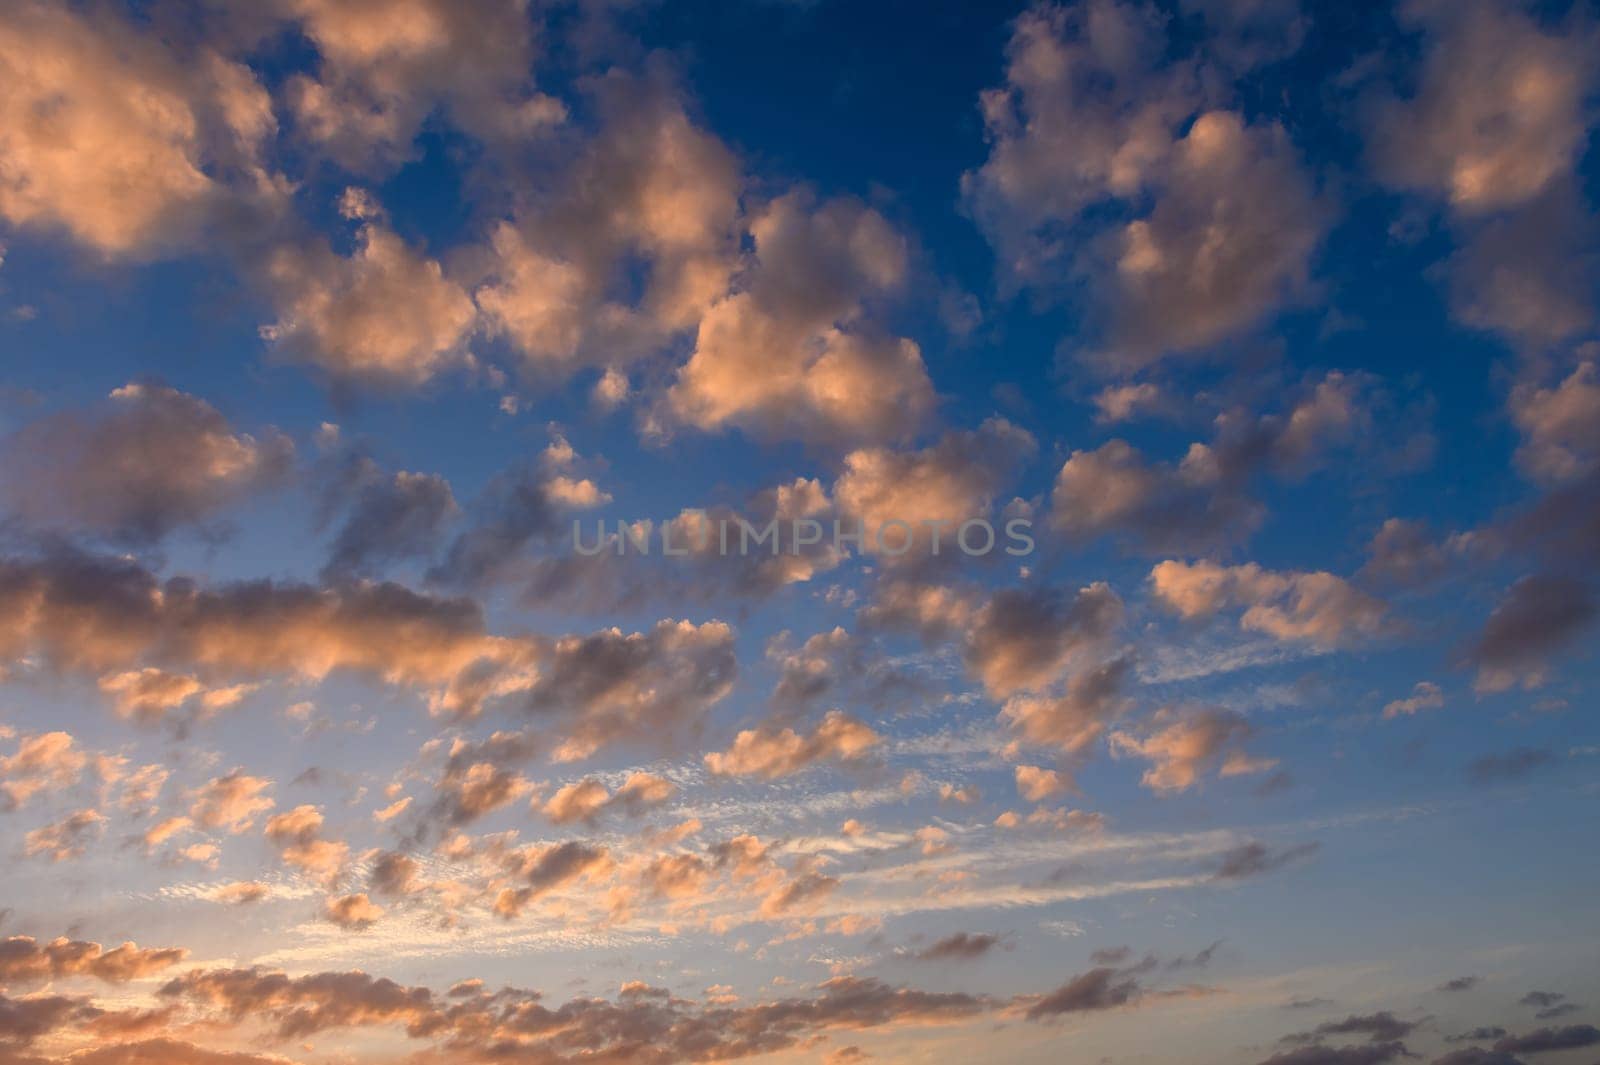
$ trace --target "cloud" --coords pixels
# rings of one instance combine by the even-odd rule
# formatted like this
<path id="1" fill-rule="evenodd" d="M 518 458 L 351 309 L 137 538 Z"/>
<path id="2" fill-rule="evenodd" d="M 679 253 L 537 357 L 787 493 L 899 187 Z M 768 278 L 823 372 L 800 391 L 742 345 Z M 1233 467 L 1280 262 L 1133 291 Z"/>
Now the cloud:
<path id="1" fill-rule="evenodd" d="M 1536 771 L 1555 764 L 1556 758 L 1549 750 L 1521 747 L 1501 754 L 1485 755 L 1473 761 L 1468 767 L 1468 776 L 1476 784 L 1487 785 L 1518 780 Z"/>
<path id="2" fill-rule="evenodd" d="M 570 163 L 552 182 L 553 188 L 518 205 L 517 216 L 492 231 L 482 280 L 473 294 L 490 332 L 511 342 L 526 376 L 535 381 L 559 380 L 583 367 L 604 366 L 598 387 L 603 404 L 614 406 L 627 396 L 628 379 L 617 369 L 696 327 L 715 301 L 724 296 L 735 265 L 741 177 L 736 160 L 724 145 L 690 118 L 680 91 L 658 79 L 637 79 L 614 71 L 592 83 L 599 124 L 598 133 L 574 149 Z M 618 296 L 625 276 L 634 283 L 636 300 Z"/>
<path id="3" fill-rule="evenodd" d="M 1069 788 L 1070 780 L 1064 778 L 1056 771 L 1034 766 L 1023 765 L 1015 768 L 1014 775 L 1018 793 L 1027 802 L 1037 803 L 1061 793 Z"/>
<path id="4" fill-rule="evenodd" d="M 359 931 L 369 928 L 383 916 L 385 911 L 382 907 L 372 903 L 366 893 L 357 893 L 328 900 L 323 911 L 327 920 L 343 929 Z"/>
<path id="5" fill-rule="evenodd" d="M 349 857 L 349 846 L 344 842 L 322 838 L 324 819 L 318 808 L 307 803 L 268 819 L 265 826 L 265 834 L 279 849 L 284 861 L 326 884 L 331 884 L 341 878 Z M 340 900 L 341 906 L 330 906 L 328 917 L 343 924 L 336 912 L 355 922 L 362 920 L 362 915 L 376 910 L 373 917 L 382 911 L 365 905 L 365 896 L 351 896 L 350 899 L 360 898 L 361 902 Z"/>
<path id="6" fill-rule="evenodd" d="M 1382 100 L 1375 113 L 1369 141 L 1378 175 L 1391 184 L 1436 194 L 1464 215 L 1511 207 L 1530 200 L 1572 168 L 1588 125 L 1584 98 L 1593 77 L 1582 32 L 1547 32 L 1515 5 L 1478 0 L 1459 4 L 1410 4 L 1401 12 L 1405 22 L 1424 31 L 1424 61 L 1414 96 Z"/>
<path id="7" fill-rule="evenodd" d="M 322 573 L 324 580 L 346 579 L 355 576 L 371 576 L 389 563 L 428 556 L 441 542 L 460 511 L 448 481 L 439 475 L 400 471 L 388 475 L 363 456 L 329 490 L 329 496 L 353 497 L 332 545 Z"/>
<path id="8" fill-rule="evenodd" d="M 610 870 L 615 865 L 608 849 L 579 841 L 570 841 L 543 847 L 527 848 L 512 855 L 510 873 L 524 886 L 502 889 L 494 904 L 495 914 L 508 919 L 518 916 L 529 903 L 546 894 L 580 879 L 599 875 Z"/>
<path id="9" fill-rule="evenodd" d="M 1275 849 L 1270 848 L 1260 842 L 1252 841 L 1224 853 L 1215 875 L 1218 880 L 1231 880 L 1244 879 L 1265 874 L 1317 853 L 1321 847 L 1320 843 L 1313 842 Z"/>
<path id="10" fill-rule="evenodd" d="M 809 735 L 801 735 L 791 728 L 779 728 L 769 725 L 739 732 L 732 746 L 725 752 L 710 752 L 703 757 L 710 772 L 721 775 L 758 776 L 769 780 L 789 775 L 824 761 L 859 761 L 881 742 L 881 737 L 864 723 L 842 711 L 829 711 Z"/>
<path id="11" fill-rule="evenodd" d="M 63 731 L 53 731 L 24 737 L 13 754 L 0 758 L 0 806 L 7 810 L 21 807 L 35 794 L 66 789 L 76 784 L 89 759 L 70 734 Z"/>
<path id="12" fill-rule="evenodd" d="M 1564 576 L 1537 574 L 1518 579 L 1507 591 L 1467 650 L 1466 660 L 1478 670 L 1476 685 L 1480 691 L 1501 691 L 1520 681 L 1539 680 L 1549 656 L 1567 645 L 1596 619 L 1597 607 L 1592 591 L 1584 584 Z"/>
<path id="13" fill-rule="evenodd" d="M 668 408 L 675 418 L 706 431 L 737 427 L 760 438 L 810 440 L 828 443 L 899 438 L 914 430 L 931 410 L 933 395 L 918 345 L 908 339 L 885 334 L 872 323 L 865 301 L 893 293 L 906 280 L 907 253 L 904 241 L 877 212 L 851 200 L 835 199 L 819 205 L 805 192 L 790 192 L 752 213 L 747 223 L 754 249 L 737 290 L 714 302 L 699 321 L 694 350 L 667 393 Z"/>
<path id="14" fill-rule="evenodd" d="M 361 170 L 393 166 L 411 155 L 413 142 L 430 113 L 442 106 L 457 127 L 489 142 L 532 137 L 566 118 L 562 104 L 533 90 L 531 76 L 535 49 L 533 29 L 523 3 L 460 5 L 441 0 L 376 0 L 356 10 L 330 0 L 288 0 L 277 7 L 296 22 L 319 56 L 317 75 L 295 74 L 285 88 L 298 133 L 321 153 L 347 168 Z"/>
<path id="15" fill-rule="evenodd" d="M 183 960 L 189 952 L 180 948 L 142 949 L 130 941 L 108 951 L 98 943 L 60 937 L 43 944 L 28 936 L 13 936 L 0 941 L 0 980 L 9 985 L 43 982 L 77 976 L 86 976 L 115 984 L 121 984 L 159 972 Z"/>
<path id="16" fill-rule="evenodd" d="M 1141 784 L 1159 793 L 1173 793 L 1188 790 L 1215 766 L 1223 777 L 1262 771 L 1277 763 L 1252 761 L 1243 754 L 1239 746 L 1254 732 L 1244 717 L 1233 711 L 1217 708 L 1182 709 L 1175 707 L 1163 707 L 1152 716 L 1143 731 L 1118 730 L 1110 734 L 1111 751 L 1120 756 L 1137 756 L 1154 763 L 1141 777 Z"/>
<path id="17" fill-rule="evenodd" d="M 415 387 L 448 370 L 470 361 L 465 345 L 476 323 L 476 310 L 466 290 L 445 276 L 439 262 L 421 255 L 379 220 L 362 220 L 353 254 L 341 257 L 322 241 L 280 245 L 265 263 L 265 278 L 278 314 L 277 321 L 261 329 L 264 338 L 287 355 L 319 367 L 337 381 L 392 387 Z"/>
<path id="18" fill-rule="evenodd" d="M 197 824 L 210 829 L 219 829 L 235 835 L 251 829 L 256 816 L 273 808 L 276 802 L 264 793 L 273 786 L 271 780 L 248 775 L 236 768 L 228 774 L 211 779 L 208 783 L 190 793 L 191 804 L 189 814 Z"/>
<path id="19" fill-rule="evenodd" d="M 199 524 L 259 491 L 284 483 L 295 451 L 288 438 L 270 429 L 260 439 L 235 432 L 223 415 L 202 399 L 160 384 L 134 382 L 116 389 L 98 407 L 55 414 L 27 425 L 0 444 L 5 472 L 3 480 L 5 501 L 17 516 L 38 527 L 77 530 L 136 545 L 154 542 L 182 526 Z"/>
<path id="20" fill-rule="evenodd" d="M 627 816 L 635 817 L 668 801 L 676 791 L 676 786 L 669 780 L 649 773 L 636 771 L 629 774 L 620 787 L 613 793 L 600 781 L 592 777 L 561 787 L 543 804 L 542 811 L 554 824 L 565 824 L 577 821 L 592 823 L 606 812 L 619 810 Z"/>
<path id="21" fill-rule="evenodd" d="M 992 695 L 1005 696 L 1021 691 L 1037 690 L 1060 678 L 1062 672 L 1083 655 L 1103 646 L 1123 620 L 1123 602 L 1107 584 L 1093 583 L 1072 594 L 1044 585 L 1000 589 L 974 611 L 963 647 L 963 659 Z"/>
<path id="22" fill-rule="evenodd" d="M 1127 656 L 1072 674 L 1059 694 L 1012 696 L 1002 706 L 1000 716 L 1028 743 L 1057 749 L 1068 755 L 1078 755 L 1088 751 L 1128 703 L 1121 693 L 1133 665 Z"/>
<path id="23" fill-rule="evenodd" d="M 1590 1047 L 1600 1045 L 1600 1029 L 1590 1025 L 1575 1025 L 1556 1028 L 1543 1028 L 1517 1036 L 1509 1036 L 1496 1042 L 1493 1049 L 1505 1053 L 1541 1053 Z"/>
<path id="24" fill-rule="evenodd" d="M 834 499 L 850 530 L 858 523 L 868 532 L 863 550 L 878 555 L 886 565 L 897 559 L 923 560 L 935 553 L 959 557 L 961 547 L 957 539 L 963 522 L 988 516 L 1000 490 L 1014 479 L 1022 462 L 1033 455 L 1037 445 L 1030 433 L 1003 418 L 992 417 L 973 431 L 950 431 L 935 444 L 920 451 L 895 451 L 883 448 L 862 448 L 845 455 L 842 471 L 834 485 Z M 879 531 L 892 521 L 909 524 L 910 532 L 883 531 L 882 537 L 890 551 L 876 552 Z M 894 555 L 907 535 L 912 538 L 909 550 Z"/>
<path id="25" fill-rule="evenodd" d="M 1005 937 L 990 933 L 977 934 L 960 932 L 942 938 L 915 954 L 917 960 L 930 961 L 968 960 L 980 958 L 988 954 L 1003 943 Z"/>
<path id="26" fill-rule="evenodd" d="M 1583 361 L 1554 388 L 1539 388 L 1525 381 L 1513 389 L 1510 404 L 1513 420 L 1525 438 L 1517 453 L 1517 462 L 1536 479 L 1546 482 L 1558 482 L 1572 478 L 1594 468 L 1600 461 L 1600 377 L 1594 361 Z"/>
<path id="27" fill-rule="evenodd" d="M 1445 701 L 1442 689 L 1436 684 L 1426 681 L 1421 681 L 1414 686 L 1412 694 L 1408 697 L 1389 702 L 1383 707 L 1382 715 L 1386 720 L 1404 716 L 1412 716 L 1424 710 L 1436 709 L 1444 706 Z"/>
<path id="28" fill-rule="evenodd" d="M 1081 974 L 1041 998 L 1026 1009 L 1026 1019 L 1038 1021 L 1065 1014 L 1107 1010 L 1129 1005 L 1141 997 L 1144 991 L 1137 979 L 1126 972 L 1107 966 L 1100 966 Z"/>
<path id="29" fill-rule="evenodd" d="M 1328 1036 L 1365 1036 L 1374 1044 L 1391 1044 L 1407 1037 L 1418 1027 L 1418 1022 L 1402 1021 L 1387 1010 L 1367 1015 L 1352 1015 L 1342 1020 L 1325 1022 L 1309 1032 L 1287 1036 L 1281 1041 L 1311 1043 Z"/>
<path id="30" fill-rule="evenodd" d="M 88 844 L 100 836 L 107 818 L 96 810 L 87 808 L 78 810 L 59 821 L 26 833 L 23 842 L 24 857 L 42 856 L 57 863 L 73 860 L 82 856 Z"/>
<path id="31" fill-rule="evenodd" d="M 0 106 L 0 215 L 10 225 L 66 234 L 73 242 L 104 259 L 141 258 L 188 246 L 213 227 L 238 223 L 241 213 L 269 217 L 280 212 L 288 196 L 285 182 L 262 165 L 260 155 L 277 132 L 270 97 L 249 68 L 204 45 L 180 50 L 105 9 L 86 14 L 43 2 L 9 4 L 0 20 L 0 77 L 10 88 Z"/>
<path id="32" fill-rule="evenodd" d="M 1005 86 L 985 92 L 980 103 L 991 146 L 984 166 L 963 176 L 963 195 L 968 208 L 997 250 L 1003 273 L 1018 283 L 1038 285 L 1062 276 L 1086 281 L 1091 318 L 1100 338 L 1091 350 L 1094 359 L 1120 371 L 1133 371 L 1174 353 L 1201 349 L 1245 331 L 1305 288 L 1311 255 L 1321 240 L 1326 214 L 1283 129 L 1269 120 L 1248 125 L 1241 115 L 1208 101 L 1206 70 L 1194 60 L 1160 63 L 1170 46 L 1163 16 L 1151 6 L 1103 0 L 1074 7 L 1038 6 L 1017 18 L 1008 48 Z"/>
<path id="33" fill-rule="evenodd" d="M 1301 386 L 1285 411 L 1258 414 L 1235 406 L 1217 415 L 1210 442 L 1192 442 L 1177 463 L 1152 462 L 1128 442 L 1115 438 L 1093 450 L 1073 450 L 1057 474 L 1050 501 L 1050 524 L 1078 541 L 1114 535 L 1123 546 L 1146 553 L 1200 553 L 1225 548 L 1246 539 L 1260 525 L 1265 509 L 1248 494 L 1252 481 L 1263 472 L 1294 480 L 1326 464 L 1336 449 L 1389 448 L 1409 454 L 1428 440 L 1424 430 L 1411 433 L 1408 439 L 1375 447 L 1377 414 L 1395 406 L 1393 398 L 1370 376 L 1332 371 Z"/>
<path id="34" fill-rule="evenodd" d="M 1439 986 L 1438 991 L 1453 993 L 1471 990 L 1481 982 L 1480 978 L 1476 976 L 1465 976 L 1452 979 Z"/>
<path id="35" fill-rule="evenodd" d="M 487 635 L 479 606 L 467 600 L 428 597 L 394 584 L 352 584 L 333 589 L 269 580 L 205 586 L 181 577 L 163 582 L 136 562 L 60 552 L 44 559 L 0 559 L 0 605 L 9 621 L 0 623 L 0 659 L 33 654 L 59 670 L 89 670 L 95 675 L 149 665 L 196 675 L 205 682 L 231 683 L 279 674 L 314 680 L 343 669 L 426 691 L 433 710 L 470 714 L 487 698 L 526 688 L 539 647 L 530 642 Z"/>
<path id="36" fill-rule="evenodd" d="M 1404 1044 L 1397 1042 L 1373 1043 L 1350 1046 L 1332 1047 L 1319 1044 L 1283 1051 L 1263 1061 L 1259 1065 L 1382 1065 L 1412 1056 Z"/>
<path id="37" fill-rule="evenodd" d="M 1386 604 L 1328 572 L 1273 572 L 1252 563 L 1229 567 L 1206 561 L 1187 563 L 1169 560 L 1156 565 L 1149 576 L 1157 599 L 1186 619 L 1207 617 L 1224 608 L 1243 609 L 1239 626 L 1248 631 L 1259 631 L 1283 641 L 1304 641 L 1320 647 L 1332 647 L 1379 634 L 1385 627 Z"/>

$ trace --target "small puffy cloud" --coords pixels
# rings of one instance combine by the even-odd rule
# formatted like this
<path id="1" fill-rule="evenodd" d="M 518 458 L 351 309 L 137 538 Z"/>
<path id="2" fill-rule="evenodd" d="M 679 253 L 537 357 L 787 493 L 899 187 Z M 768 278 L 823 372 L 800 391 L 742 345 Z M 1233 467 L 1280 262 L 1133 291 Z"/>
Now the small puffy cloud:
<path id="1" fill-rule="evenodd" d="M 467 291 L 444 275 L 439 263 L 418 253 L 379 221 L 362 224 L 353 254 L 342 258 L 324 243 L 286 244 L 273 253 L 266 264 L 267 280 L 279 316 L 276 322 L 262 329 L 263 337 L 292 357 L 316 365 L 335 379 L 387 386 L 417 386 L 469 359 L 465 346 L 478 314 Z"/>
<path id="2" fill-rule="evenodd" d="M 1525 382 L 1514 387 L 1510 401 L 1513 421 L 1524 436 L 1524 442 L 1517 452 L 1517 462 L 1534 478 L 1547 482 L 1563 481 L 1590 470 L 1600 463 L 1600 372 L 1593 361 L 1584 361 L 1554 388 L 1539 388 Z"/>
<path id="3" fill-rule="evenodd" d="M 361 459 L 329 490 L 329 496 L 350 497 L 349 508 L 335 537 L 323 573 L 324 579 L 345 579 L 355 576 L 370 576 L 388 563 L 426 556 L 441 543 L 446 531 L 460 513 L 449 483 L 440 475 L 403 471 L 386 474 L 369 460 Z"/>
<path id="4" fill-rule="evenodd" d="M 326 919 L 344 929 L 360 931 L 371 927 L 386 912 L 382 907 L 372 902 L 365 893 L 357 893 L 329 899 L 324 908 L 324 915 Z"/>
<path id="5" fill-rule="evenodd" d="M 959 932 L 942 938 L 915 954 L 917 960 L 930 961 L 967 960 L 982 958 L 1004 943 L 1004 937 L 991 933 L 971 933 Z"/>
<path id="6" fill-rule="evenodd" d="M 1016 766 L 1014 773 L 1018 794 L 1026 801 L 1036 803 L 1060 794 L 1069 788 L 1071 782 L 1056 771 L 1034 766 Z"/>
<path id="7" fill-rule="evenodd" d="M 703 759 L 710 772 L 721 775 L 757 776 L 774 780 L 827 761 L 856 761 L 866 756 L 882 740 L 878 734 L 859 720 L 842 711 L 829 712 L 809 735 L 798 733 L 792 728 L 779 729 L 769 726 L 741 731 L 728 751 L 708 753 Z"/>
<path id="8" fill-rule="evenodd" d="M 1550 32 L 1516 5 L 1486 0 L 1459 3 L 1411 3 L 1401 9 L 1404 20 L 1424 31 L 1424 63 L 1415 95 L 1382 101 L 1375 112 L 1370 141 L 1377 171 L 1388 183 L 1437 195 L 1465 214 L 1516 206 L 1529 200 L 1571 170 L 1587 130 L 1586 97 L 1595 75 L 1588 58 L 1594 42 L 1593 28 Z"/>
<path id="9" fill-rule="evenodd" d="M 736 161 L 724 145 L 691 120 L 675 88 L 614 73 L 594 83 L 600 117 L 599 133 L 580 147 L 541 204 L 521 204 L 517 217 L 493 230 L 476 299 L 489 332 L 507 339 L 520 358 L 520 368 L 533 380 L 560 380 L 581 367 L 606 367 L 593 395 L 601 409 L 613 409 L 627 397 L 630 383 L 620 367 L 695 328 L 714 302 L 725 295 L 735 265 L 740 179 Z M 636 300 L 618 296 L 623 289 L 638 289 Z"/>
<path id="10" fill-rule="evenodd" d="M 1320 647 L 1332 647 L 1383 632 L 1387 610 L 1386 604 L 1329 572 L 1274 572 L 1251 563 L 1230 567 L 1207 561 L 1190 563 L 1168 560 L 1153 567 L 1150 577 L 1152 589 L 1158 601 L 1186 619 L 1208 617 L 1223 609 L 1241 609 L 1240 628 L 1264 633 L 1282 641 L 1304 641 Z"/>
<path id="11" fill-rule="evenodd" d="M 272 780 L 251 776 L 237 769 L 228 774 L 211 779 L 208 783 L 190 793 L 189 816 L 201 827 L 238 834 L 251 829 L 256 816 L 273 808 L 276 802 L 265 794 L 272 786 Z"/>
<path id="12" fill-rule="evenodd" d="M 1171 46 L 1165 16 L 1152 6 L 1102 0 L 1091 4 L 1035 7 L 1017 18 L 1008 47 L 1005 85 L 982 94 L 981 106 L 991 145 L 987 162 L 962 178 L 965 202 L 999 255 L 1005 276 L 1024 285 L 1059 285 L 1061 276 L 1086 281 L 1098 338 L 1088 355 L 1117 371 L 1137 370 L 1173 353 L 1206 348 L 1252 327 L 1306 287 L 1309 262 L 1326 226 L 1325 212 L 1283 128 L 1272 122 L 1247 123 L 1240 113 L 1210 105 L 1206 73 L 1195 60 L 1161 61 Z"/>
<path id="13" fill-rule="evenodd" d="M 1103 735 L 1110 722 L 1123 710 L 1127 701 L 1121 693 L 1131 670 L 1131 659 L 1120 658 L 1111 662 L 1073 673 L 1061 691 L 1036 695 L 1017 695 L 1005 700 L 1000 715 L 1028 744 L 1059 749 L 1063 754 L 1076 755 L 1084 752 Z"/>
<path id="14" fill-rule="evenodd" d="M 676 791 L 676 786 L 665 778 L 644 772 L 632 772 L 615 792 L 609 791 L 604 783 L 592 777 L 562 786 L 542 805 L 542 811 L 554 824 L 580 822 L 591 823 L 604 813 L 618 809 L 628 816 L 637 816 L 668 801 Z"/>
<path id="15" fill-rule="evenodd" d="M 0 81 L 8 86 L 0 112 L 0 216 L 10 225 L 64 233 L 76 243 L 106 259 L 141 257 L 185 246 L 211 226 L 236 222 L 241 212 L 274 213 L 286 201 L 286 183 L 263 167 L 257 155 L 277 131 L 270 96 L 248 68 L 205 46 L 182 50 L 104 9 L 85 11 L 25 0 L 7 5 L 0 17 Z"/>
<path id="16" fill-rule="evenodd" d="M 333 0 L 283 0 L 276 9 L 296 22 L 319 56 L 317 75 L 296 74 L 287 81 L 286 93 L 299 133 L 319 151 L 347 168 L 362 170 L 395 165 L 411 155 L 413 142 L 429 115 L 442 107 L 456 126 L 490 142 L 525 139 L 565 120 L 565 107 L 532 89 L 531 72 L 535 51 L 533 28 L 522 3 L 458 4 L 443 0 L 375 0 L 356 9 Z"/>
<path id="17" fill-rule="evenodd" d="M 615 627 L 587 636 L 560 637 L 548 648 L 539 677 L 528 692 L 528 707 L 533 716 L 560 724 L 565 737 L 553 755 L 561 762 L 586 757 L 604 745 L 642 738 L 664 744 L 680 730 L 695 723 L 730 690 L 736 671 L 732 628 L 719 620 L 700 623 L 664 620 L 645 633 L 625 633 Z"/>
<path id="18" fill-rule="evenodd" d="M 1111 750 L 1117 755 L 1140 757 L 1153 763 L 1140 780 L 1145 786 L 1159 793 L 1173 793 L 1187 790 L 1197 784 L 1203 775 L 1215 768 L 1224 776 L 1263 771 L 1276 763 L 1248 759 L 1239 748 L 1253 732 L 1247 721 L 1236 712 L 1213 708 L 1186 711 L 1166 706 L 1158 711 L 1142 731 L 1118 730 L 1110 735 Z"/>
<path id="19" fill-rule="evenodd" d="M 886 563 L 897 557 L 921 559 L 935 552 L 955 556 L 961 550 L 956 537 L 963 522 L 989 517 L 998 493 L 1018 475 L 1020 465 L 1034 453 L 1037 445 L 1029 432 L 1000 417 L 993 417 L 973 431 L 951 431 L 929 448 L 918 451 L 899 451 L 878 447 L 858 449 L 844 456 L 843 470 L 834 485 L 834 500 L 849 530 L 858 521 L 866 531 L 865 551 L 874 551 L 879 532 L 889 522 L 904 522 L 910 530 L 882 532 L 889 551 L 898 552 L 905 537 L 914 537 L 913 548 L 896 556 L 884 551 Z"/>
<path id="20" fill-rule="evenodd" d="M 1581 581 L 1564 576 L 1537 574 L 1518 579 L 1503 596 L 1466 652 L 1467 662 L 1477 669 L 1476 687 L 1481 691 L 1503 691 L 1519 683 L 1532 686 L 1542 681 L 1550 657 L 1567 646 L 1600 615 L 1600 608 L 1591 589 Z"/>
<path id="21" fill-rule="evenodd" d="M 13 809 L 21 806 L 38 793 L 66 789 L 77 783 L 88 760 L 88 756 L 69 733 L 60 730 L 23 737 L 12 754 L 0 758 L 0 808 Z"/>
<path id="22" fill-rule="evenodd" d="M 290 441 L 273 429 L 259 439 L 235 431 L 221 413 L 202 399 L 160 384 L 131 383 L 114 390 L 103 404 L 86 410 L 62 412 L 25 426 L 0 444 L 5 473 L 0 480 L 6 501 L 23 520 L 39 526 L 82 530 L 120 541 L 147 544 L 181 526 L 201 523 L 255 492 L 284 482 L 294 453 Z"/>
<path id="23" fill-rule="evenodd" d="M 1436 683 L 1423 681 L 1416 684 L 1411 695 L 1405 698 L 1391 701 L 1384 706 L 1382 713 L 1385 720 L 1403 716 L 1411 716 L 1423 711 L 1442 707 L 1445 701 L 1442 689 Z"/>
<path id="24" fill-rule="evenodd" d="M 80 857 L 89 843 L 100 836 L 107 819 L 95 809 L 81 809 L 56 822 L 26 833 L 23 842 L 23 854 L 27 857 L 44 857 L 53 862 L 64 862 Z"/>
<path id="25" fill-rule="evenodd" d="M 838 442 L 892 439 L 910 433 L 932 409 L 933 391 L 917 344 L 885 333 L 874 325 L 865 301 L 894 292 L 908 273 L 905 242 L 876 211 L 847 199 L 817 204 L 804 192 L 793 192 L 772 201 L 748 219 L 754 251 L 738 289 L 711 305 L 699 322 L 694 349 L 667 395 L 672 415 L 698 428 L 712 431 L 736 426 L 757 437 Z"/>
<path id="26" fill-rule="evenodd" d="M 319 809 L 311 805 L 302 805 L 271 818 L 266 822 L 265 835 L 279 847 L 285 862 L 326 883 L 332 883 L 341 875 L 349 857 L 349 846 L 341 841 L 328 840 L 322 837 L 323 818 Z"/>

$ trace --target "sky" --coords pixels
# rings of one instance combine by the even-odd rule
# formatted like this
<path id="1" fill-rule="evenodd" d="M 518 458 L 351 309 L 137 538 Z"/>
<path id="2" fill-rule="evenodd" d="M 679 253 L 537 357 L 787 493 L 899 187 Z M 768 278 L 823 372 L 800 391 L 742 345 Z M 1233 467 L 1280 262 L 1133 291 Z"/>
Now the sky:
<path id="1" fill-rule="evenodd" d="M 1584 2 L 1216 0 L 875 4 L 822 0 L 344 0 L 13 2 L 0 22 L 0 1065 L 547 1065 L 708 1061 L 1213 1065 L 1593 1065 L 1600 1056 L 1600 726 L 1600 368 L 1600 9 Z"/>

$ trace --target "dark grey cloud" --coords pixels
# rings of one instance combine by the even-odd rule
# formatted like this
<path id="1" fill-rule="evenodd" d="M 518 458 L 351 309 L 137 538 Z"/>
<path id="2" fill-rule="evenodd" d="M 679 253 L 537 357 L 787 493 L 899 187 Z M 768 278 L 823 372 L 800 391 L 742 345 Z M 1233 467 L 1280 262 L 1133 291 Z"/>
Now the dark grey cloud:
<path id="1" fill-rule="evenodd" d="M 1316 841 L 1275 849 L 1259 842 L 1253 841 L 1230 850 L 1223 855 L 1215 875 L 1218 880 L 1243 879 L 1271 872 L 1304 857 L 1317 853 L 1322 845 Z"/>
<path id="2" fill-rule="evenodd" d="M 959 932 L 942 938 L 914 955 L 918 960 L 931 961 L 968 960 L 983 957 L 1002 945 L 1005 937 L 991 933 L 973 933 Z"/>
<path id="3" fill-rule="evenodd" d="M 1476 784 L 1487 785 L 1518 780 L 1555 763 L 1557 757 L 1550 750 L 1522 747 L 1500 754 L 1485 755 L 1470 763 L 1467 770 L 1469 778 Z"/>
<path id="4" fill-rule="evenodd" d="M 1561 1027 L 1546 1027 L 1518 1036 L 1509 1036 L 1501 1039 L 1494 1044 L 1493 1050 L 1509 1053 L 1530 1054 L 1587 1048 L 1600 1044 L 1600 1028 L 1590 1025 L 1573 1025 Z"/>

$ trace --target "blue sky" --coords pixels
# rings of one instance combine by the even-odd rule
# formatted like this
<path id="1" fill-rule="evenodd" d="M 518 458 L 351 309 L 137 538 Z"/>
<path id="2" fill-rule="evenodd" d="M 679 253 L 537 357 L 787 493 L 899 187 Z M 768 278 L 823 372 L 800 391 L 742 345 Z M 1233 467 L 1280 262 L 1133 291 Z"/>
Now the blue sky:
<path id="1" fill-rule="evenodd" d="M 1574 1063 L 1596 1054 L 1594 633 L 1600 469 L 1595 12 L 1591 5 L 1419 1 L 1329 8 L 1288 0 L 926 5 L 287 0 L 260 6 L 27 2 L 0 16 L 0 850 L 7 856 L 0 952 L 0 1064 L 540 1062 L 1100 1060 L 1310 1065 Z M 692 511 L 782 528 L 778 556 L 580 554 L 572 529 L 688 522 Z M 931 523 L 1027 521 L 1037 549 L 1023 557 L 932 550 Z M 920 530 L 909 553 L 795 543 L 794 520 Z"/>

